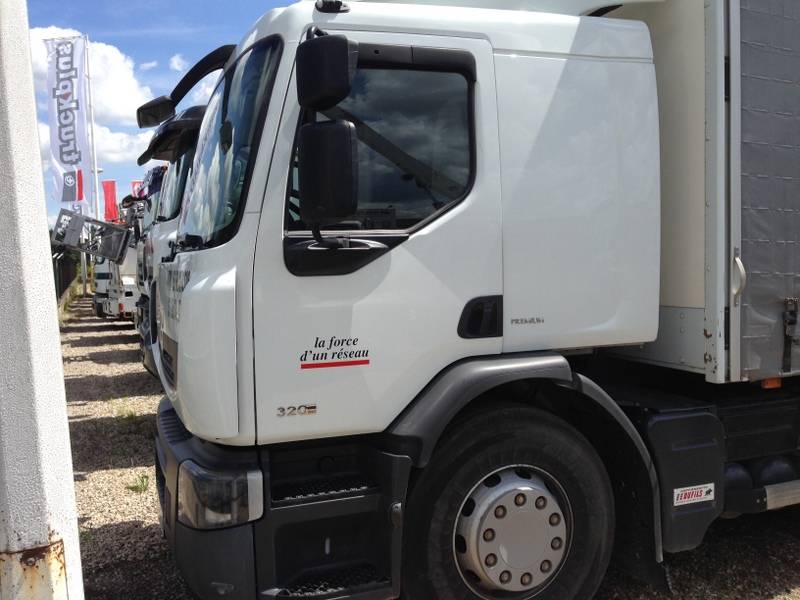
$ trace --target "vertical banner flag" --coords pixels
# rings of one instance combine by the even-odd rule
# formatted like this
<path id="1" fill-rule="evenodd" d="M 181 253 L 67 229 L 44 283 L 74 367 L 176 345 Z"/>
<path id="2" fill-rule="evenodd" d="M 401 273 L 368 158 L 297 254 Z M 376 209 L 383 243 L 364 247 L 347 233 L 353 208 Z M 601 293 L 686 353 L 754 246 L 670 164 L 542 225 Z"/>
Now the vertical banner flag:
<path id="1" fill-rule="evenodd" d="M 104 220 L 111 223 L 119 218 L 118 208 L 116 201 L 116 180 L 104 180 L 102 183 L 104 198 Z"/>
<path id="2" fill-rule="evenodd" d="M 85 200 L 88 196 L 86 186 L 91 180 L 91 157 L 87 131 L 87 111 L 85 67 L 85 39 L 80 37 L 45 40 L 48 54 L 48 70 L 47 87 L 48 93 L 51 163 L 56 201 L 69 204 Z"/>

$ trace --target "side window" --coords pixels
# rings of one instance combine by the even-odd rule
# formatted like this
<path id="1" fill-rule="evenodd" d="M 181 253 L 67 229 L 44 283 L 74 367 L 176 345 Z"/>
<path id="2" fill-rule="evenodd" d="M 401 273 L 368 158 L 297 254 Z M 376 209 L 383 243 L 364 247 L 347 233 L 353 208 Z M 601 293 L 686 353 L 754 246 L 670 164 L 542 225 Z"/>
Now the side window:
<path id="1" fill-rule="evenodd" d="M 350 96 L 333 109 L 306 117 L 315 120 L 346 119 L 355 125 L 358 138 L 358 209 L 355 215 L 335 225 L 326 225 L 325 229 L 354 230 L 407 230 L 457 202 L 467 194 L 471 181 L 472 150 L 471 85 L 460 73 L 396 69 L 364 68 L 357 72 Z M 295 151 L 286 214 L 286 228 L 290 231 L 309 230 L 308 225 L 300 220 L 297 164 Z"/>

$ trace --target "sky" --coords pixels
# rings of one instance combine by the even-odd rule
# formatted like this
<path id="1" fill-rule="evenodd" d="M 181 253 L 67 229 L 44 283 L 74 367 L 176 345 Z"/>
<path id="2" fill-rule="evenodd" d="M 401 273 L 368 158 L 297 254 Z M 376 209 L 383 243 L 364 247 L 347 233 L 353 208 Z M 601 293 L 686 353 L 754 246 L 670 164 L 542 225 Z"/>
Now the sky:
<path id="1" fill-rule="evenodd" d="M 136 159 L 145 150 L 153 130 L 139 130 L 136 125 L 135 110 L 141 104 L 155 97 L 167 94 L 190 67 L 209 51 L 223 44 L 238 43 L 253 23 L 272 7 L 288 5 L 292 0 L 29 0 L 28 4 L 32 57 L 48 211 L 51 223 L 60 208 L 52 198 L 52 177 L 49 171 L 49 134 L 46 98 L 47 56 L 43 39 L 87 34 L 91 42 L 90 55 L 98 166 L 103 170 L 99 178 L 117 180 L 118 200 L 130 191 L 130 182 L 141 178 L 147 168 L 137 166 Z M 213 78 L 201 82 L 189 95 L 186 105 L 206 102 L 215 82 Z"/>

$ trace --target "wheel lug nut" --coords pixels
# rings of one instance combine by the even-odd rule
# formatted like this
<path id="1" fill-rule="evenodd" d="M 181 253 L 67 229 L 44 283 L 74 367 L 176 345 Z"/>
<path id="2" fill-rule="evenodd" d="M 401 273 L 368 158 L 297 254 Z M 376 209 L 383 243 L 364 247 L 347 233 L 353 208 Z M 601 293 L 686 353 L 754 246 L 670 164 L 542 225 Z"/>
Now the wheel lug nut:
<path id="1" fill-rule="evenodd" d="M 563 542 L 561 538 L 555 537 L 551 542 L 551 548 L 554 550 L 558 550 L 562 548 L 563 544 Z"/>
<path id="2" fill-rule="evenodd" d="M 516 506 L 521 507 L 525 505 L 527 499 L 526 498 L 525 494 L 521 493 L 517 494 L 515 498 L 515 502 Z"/>
<path id="3" fill-rule="evenodd" d="M 494 514 L 496 518 L 501 519 L 505 517 L 507 512 L 505 507 L 501 505 L 501 506 L 496 507 Z"/>
<path id="4" fill-rule="evenodd" d="M 535 504 L 536 508 L 540 510 L 543 510 L 547 505 L 547 501 L 545 497 L 541 496 L 536 499 Z"/>
<path id="5" fill-rule="evenodd" d="M 558 526 L 561 522 L 561 518 L 559 514 L 557 513 L 552 513 L 549 518 L 549 522 L 551 526 Z"/>
<path id="6" fill-rule="evenodd" d="M 521 578 L 521 584 L 524 586 L 529 586 L 532 582 L 532 575 L 529 573 L 524 573 Z"/>
<path id="7" fill-rule="evenodd" d="M 512 577 L 510 572 L 508 571 L 503 571 L 500 576 L 500 579 L 501 583 L 506 584 L 510 582 L 511 578 Z"/>
<path id="8" fill-rule="evenodd" d="M 489 567 L 494 567 L 497 563 L 497 558 L 495 554 L 488 554 L 485 560 L 485 564 Z"/>
<path id="9" fill-rule="evenodd" d="M 495 537 L 495 531 L 492 529 L 488 529 L 484 532 L 483 537 L 483 539 L 488 542 L 494 541 Z"/>
<path id="10" fill-rule="evenodd" d="M 551 562 L 548 560 L 546 560 L 541 563 L 540 568 L 543 573 L 547 573 L 551 571 L 552 566 Z"/>

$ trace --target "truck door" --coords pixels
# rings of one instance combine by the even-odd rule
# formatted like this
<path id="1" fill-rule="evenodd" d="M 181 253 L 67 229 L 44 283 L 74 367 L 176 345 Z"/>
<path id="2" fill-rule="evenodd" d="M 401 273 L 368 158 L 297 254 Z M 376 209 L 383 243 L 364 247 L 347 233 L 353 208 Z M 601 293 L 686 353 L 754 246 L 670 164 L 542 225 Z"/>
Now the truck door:
<path id="1" fill-rule="evenodd" d="M 256 403 L 259 443 L 382 431 L 443 368 L 464 357 L 500 353 L 502 346 L 502 282 L 500 193 L 496 106 L 492 48 L 487 41 L 446 37 L 348 31 L 346 35 L 360 43 L 359 65 L 350 96 L 333 109 L 312 115 L 301 115 L 293 79 L 289 86 L 260 221 L 253 285 Z M 296 134 L 301 123 L 310 119 L 343 119 L 354 123 L 358 137 L 358 210 L 350 219 L 323 227 L 323 235 L 346 239 L 350 249 L 325 249 L 316 244 L 298 209 Z"/>
<path id="2" fill-rule="evenodd" d="M 754 380 L 800 373 L 800 355 L 794 342 L 800 284 L 800 133 L 797 126 L 797 75 L 800 71 L 800 17 L 786 3 L 786 10 L 765 9 L 737 0 L 730 0 L 731 183 L 729 303 L 730 311 L 730 380 Z"/>

